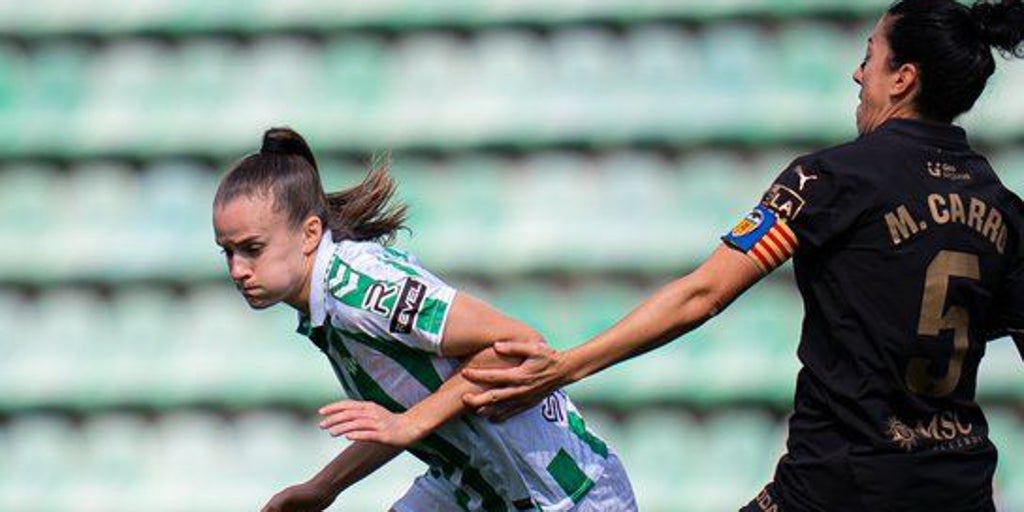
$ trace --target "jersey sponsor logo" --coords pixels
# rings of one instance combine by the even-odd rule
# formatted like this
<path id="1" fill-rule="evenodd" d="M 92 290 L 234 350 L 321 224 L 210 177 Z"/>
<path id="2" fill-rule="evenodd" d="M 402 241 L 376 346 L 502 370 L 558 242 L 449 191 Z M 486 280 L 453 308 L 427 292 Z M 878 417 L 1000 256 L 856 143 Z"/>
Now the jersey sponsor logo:
<path id="1" fill-rule="evenodd" d="M 969 172 L 958 169 L 955 165 L 943 162 L 926 162 L 926 170 L 929 175 L 933 177 L 955 181 L 966 181 L 971 180 L 971 176 Z"/>
<path id="2" fill-rule="evenodd" d="M 541 412 L 544 419 L 551 423 L 564 424 L 567 420 L 564 402 L 564 398 L 561 398 L 558 393 L 553 393 L 541 401 Z"/>
<path id="3" fill-rule="evenodd" d="M 912 451 L 917 447 L 927 443 L 930 450 L 950 450 L 967 448 L 979 444 L 984 440 L 984 436 L 974 435 L 974 424 L 962 422 L 956 412 L 950 411 L 945 411 L 933 415 L 926 420 L 917 421 L 912 427 L 898 417 L 891 417 L 888 422 L 886 432 L 892 443 L 898 447 L 908 452 Z"/>
<path id="4" fill-rule="evenodd" d="M 767 273 L 781 265 L 794 254 L 798 246 L 798 242 L 796 236 L 783 219 L 779 218 L 773 211 L 764 205 L 758 205 L 748 216 L 738 223 L 732 231 L 722 238 L 724 242 L 748 255 L 763 272 Z"/>
<path id="5" fill-rule="evenodd" d="M 388 330 L 393 333 L 408 334 L 412 331 L 416 316 L 426 296 L 427 288 L 425 284 L 409 277 L 405 281 L 395 306 L 395 310 Z"/>
<path id="6" fill-rule="evenodd" d="M 383 316 L 388 316 L 391 312 L 391 306 L 386 301 L 397 293 L 397 287 L 387 283 L 375 282 L 369 286 L 363 300 L 362 307 L 367 310 Z"/>
<path id="7" fill-rule="evenodd" d="M 784 185 L 779 184 L 775 184 L 767 191 L 762 200 L 762 203 L 770 208 L 781 217 L 791 222 L 797 219 L 801 211 L 805 204 L 805 200 L 796 192 Z"/>

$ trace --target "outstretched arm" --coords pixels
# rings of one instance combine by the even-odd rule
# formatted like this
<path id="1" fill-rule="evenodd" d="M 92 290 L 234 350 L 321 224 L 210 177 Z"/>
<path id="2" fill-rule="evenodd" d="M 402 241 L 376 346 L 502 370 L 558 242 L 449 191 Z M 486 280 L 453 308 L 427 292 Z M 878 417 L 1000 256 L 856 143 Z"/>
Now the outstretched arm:
<path id="1" fill-rule="evenodd" d="M 388 462 L 401 452 L 401 449 L 374 443 L 355 442 L 344 450 L 314 476 L 306 482 L 289 487 L 278 493 L 262 508 L 260 512 L 300 512 L 321 511 L 330 506 L 341 492 Z"/>
<path id="2" fill-rule="evenodd" d="M 525 358 L 524 364 L 512 369 L 467 369 L 463 372 L 471 381 L 496 388 L 467 397 L 467 404 L 483 414 L 504 417 L 519 411 L 523 405 L 546 395 L 553 390 L 584 378 L 617 363 L 659 347 L 699 326 L 726 307 L 737 297 L 762 277 L 762 272 L 747 255 L 722 245 L 695 271 L 666 285 L 611 328 L 588 341 L 563 353 L 536 344 L 504 343 L 496 345 L 498 354 Z M 491 407 L 497 402 L 507 402 L 501 410 Z"/>
<path id="3" fill-rule="evenodd" d="M 448 421 L 467 411 L 462 399 L 465 395 L 486 391 L 488 387 L 469 381 L 457 371 L 433 393 L 403 413 L 395 414 L 372 402 L 346 400 L 325 406 L 318 411 L 324 418 L 320 426 L 335 436 L 344 436 L 350 440 L 369 441 L 401 447 L 406 447 L 420 440 Z M 518 363 L 518 359 L 498 355 L 491 347 L 500 342 L 542 346 L 544 342 L 538 333 L 523 323 L 506 316 L 484 302 L 467 294 L 459 293 L 453 303 L 441 343 L 442 354 L 449 357 L 467 357 L 463 368 L 509 368 Z"/>

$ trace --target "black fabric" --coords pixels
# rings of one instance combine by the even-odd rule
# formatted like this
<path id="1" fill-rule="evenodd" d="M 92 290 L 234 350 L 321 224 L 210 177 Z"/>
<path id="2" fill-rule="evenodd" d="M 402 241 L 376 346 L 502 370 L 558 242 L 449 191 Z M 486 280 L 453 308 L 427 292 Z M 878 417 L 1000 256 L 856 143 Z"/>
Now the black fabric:
<path id="1" fill-rule="evenodd" d="M 1024 270 L 1017 281 L 1010 278 L 1020 266 L 1021 201 L 1003 186 L 984 158 L 971 150 L 960 127 L 894 119 L 853 142 L 798 158 L 782 173 L 761 201 L 785 219 L 799 241 L 793 264 L 805 311 L 798 354 L 803 366 L 798 378 L 786 455 L 779 461 L 771 492 L 787 511 L 991 511 L 992 478 L 997 452 L 988 439 L 987 421 L 975 401 L 977 370 L 988 338 L 1024 326 Z M 960 355 L 955 355 L 957 325 L 964 326 Z M 930 295 L 933 308 L 922 305 Z"/>

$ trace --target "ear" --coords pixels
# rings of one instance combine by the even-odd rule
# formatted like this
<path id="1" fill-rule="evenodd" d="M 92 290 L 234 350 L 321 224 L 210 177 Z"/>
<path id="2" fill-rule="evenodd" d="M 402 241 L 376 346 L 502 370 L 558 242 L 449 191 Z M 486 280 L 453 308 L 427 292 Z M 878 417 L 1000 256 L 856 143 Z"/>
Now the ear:
<path id="1" fill-rule="evenodd" d="M 895 71 L 894 78 L 890 85 L 890 95 L 897 100 L 912 97 L 917 91 L 919 84 L 919 66 L 915 63 L 904 63 Z"/>
<path id="2" fill-rule="evenodd" d="M 321 219 L 315 215 L 309 217 L 302 223 L 303 247 L 303 253 L 307 255 L 313 254 L 317 249 L 324 233 Z"/>

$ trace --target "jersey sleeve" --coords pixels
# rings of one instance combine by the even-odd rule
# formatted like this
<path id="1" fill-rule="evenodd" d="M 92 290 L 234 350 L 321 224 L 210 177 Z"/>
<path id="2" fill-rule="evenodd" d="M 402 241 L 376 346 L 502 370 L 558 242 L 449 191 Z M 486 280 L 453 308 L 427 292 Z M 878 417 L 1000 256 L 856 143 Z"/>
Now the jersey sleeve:
<path id="1" fill-rule="evenodd" d="M 862 202 L 867 191 L 860 187 L 849 177 L 833 171 L 820 159 L 813 157 L 802 157 L 793 162 L 778 177 L 764 194 L 760 203 L 728 233 L 721 240 L 728 246 L 749 256 L 762 272 L 767 274 L 784 263 L 799 251 L 823 246 L 848 229 L 863 212 Z"/>
<path id="2" fill-rule="evenodd" d="M 389 248 L 376 252 L 363 252 L 351 258 L 336 258 L 328 272 L 327 290 L 334 302 L 331 318 L 336 327 L 344 328 L 355 336 L 370 336 L 375 342 L 396 343 L 434 354 L 439 354 L 442 336 L 456 290 L 422 267 L 414 256 Z"/>

